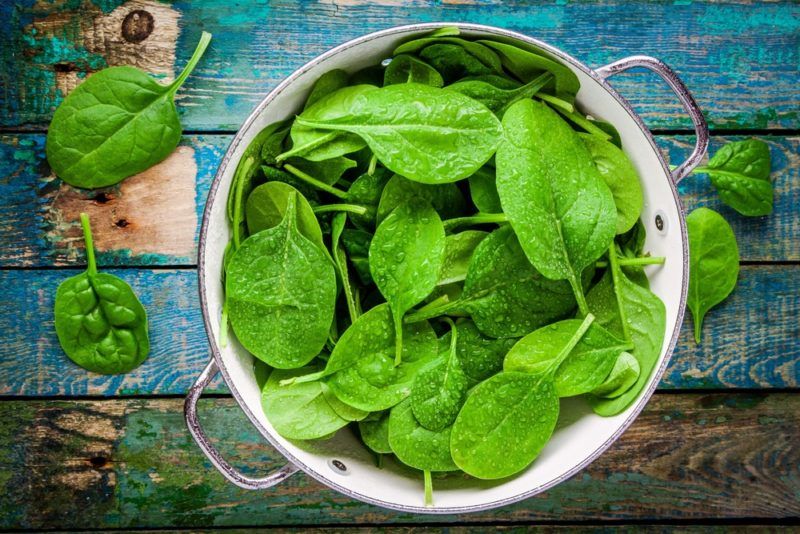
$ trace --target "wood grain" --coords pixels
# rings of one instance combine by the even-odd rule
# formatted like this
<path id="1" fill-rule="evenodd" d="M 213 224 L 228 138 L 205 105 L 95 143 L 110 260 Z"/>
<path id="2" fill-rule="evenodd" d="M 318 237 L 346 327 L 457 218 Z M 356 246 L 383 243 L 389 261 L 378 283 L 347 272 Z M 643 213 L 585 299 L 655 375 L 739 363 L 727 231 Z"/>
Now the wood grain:
<path id="1" fill-rule="evenodd" d="M 0 344 L 0 395 L 46 396 L 59 395 L 112 395 L 185 394 L 207 361 L 209 351 L 199 308 L 195 270 L 165 270 L 121 269 L 108 271 L 121 277 L 131 284 L 149 313 L 151 355 L 142 366 L 125 375 L 109 376 L 91 374 L 76 366 L 63 355 L 53 329 L 52 309 L 56 286 L 76 270 L 24 270 L 0 271 L 0 287 L 7 288 L 0 296 L 0 331 L 5 333 L 4 343 Z M 698 347 L 691 336 L 692 319 L 687 315 L 679 342 L 662 383 L 661 388 L 800 388 L 800 338 L 797 318 L 800 313 L 800 265 L 782 266 L 743 266 L 737 289 L 726 302 L 709 312 L 704 323 L 704 342 Z M 218 382 L 213 391 L 221 390 Z"/>
<path id="2" fill-rule="evenodd" d="M 265 492 L 250 492 L 236 488 L 214 471 L 191 439 L 183 423 L 180 399 L 34 402 L 0 402 L 0 437 L 6 446 L 0 453 L 0 528 L 35 528 L 57 525 L 62 528 L 238 526 L 357 523 L 515 522 L 633 520 L 673 520 L 789 518 L 800 514 L 800 394 L 720 394 L 657 394 L 631 428 L 589 468 L 547 493 L 499 510 L 460 516 L 423 516 L 391 512 L 350 500 L 300 474 Z M 261 473 L 283 463 L 279 455 L 263 442 L 230 399 L 212 399 L 201 402 L 200 412 L 206 428 L 224 454 L 250 473 Z"/>
<path id="3" fill-rule="evenodd" d="M 208 188 L 231 138 L 225 135 L 186 135 L 174 154 L 162 163 L 113 187 L 94 191 L 76 190 L 52 176 L 44 155 L 44 135 L 0 135 L 0 242 L 6 248 L 0 258 L 0 267 L 28 267 L 71 266 L 83 261 L 83 246 L 77 216 L 81 210 L 92 214 L 100 265 L 156 265 L 191 266 L 196 264 L 196 241 Z M 730 221 L 737 236 L 742 259 L 746 261 L 800 261 L 800 220 L 797 216 L 797 207 L 800 203 L 800 137 L 762 136 L 771 147 L 776 208 L 771 216 L 756 218 L 743 217 L 721 204 L 706 176 L 691 176 L 683 181 L 680 188 L 687 210 L 702 205 L 718 210 Z M 680 163 L 690 151 L 694 140 L 685 136 L 661 136 L 657 139 L 671 162 Z M 744 137 L 713 137 L 711 148 L 712 153 L 726 142 Z"/>
<path id="4" fill-rule="evenodd" d="M 111 64 L 134 64 L 167 79 L 183 67 L 204 29 L 215 34 L 212 47 L 178 96 L 184 126 L 194 130 L 235 130 L 259 100 L 290 72 L 331 47 L 362 34 L 402 24 L 437 21 L 464 21 L 508 28 L 548 42 L 595 68 L 631 54 L 649 54 L 664 60 L 681 75 L 715 128 L 798 128 L 800 96 L 796 90 L 800 36 L 800 6 L 794 2 L 762 3 L 756 9 L 749 0 L 722 4 L 711 0 L 690 2 L 634 2 L 620 1 L 535 3 L 520 0 L 497 2 L 422 0 L 408 3 L 355 0 L 327 0 L 316 3 L 294 0 L 243 2 L 212 0 L 170 6 L 147 0 L 94 0 L 83 2 L 40 2 L 29 0 L 0 3 L 0 87 L 0 126 L 35 129 L 45 128 L 54 108 L 82 77 Z M 637 107 L 651 126 L 659 128 L 687 128 L 690 124 L 675 97 L 655 75 L 630 74 L 615 78 L 611 83 Z M 148 12 L 154 20 L 155 29 L 142 40 L 134 39 L 118 21 L 135 10 Z"/>

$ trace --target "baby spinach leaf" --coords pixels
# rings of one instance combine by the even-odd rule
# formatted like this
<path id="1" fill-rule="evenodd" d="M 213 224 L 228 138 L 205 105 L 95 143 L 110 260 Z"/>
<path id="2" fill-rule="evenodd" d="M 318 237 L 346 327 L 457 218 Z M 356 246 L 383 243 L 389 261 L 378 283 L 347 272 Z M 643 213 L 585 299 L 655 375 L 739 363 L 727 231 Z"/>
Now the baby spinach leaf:
<path id="1" fill-rule="evenodd" d="M 639 218 L 643 207 L 643 196 L 638 174 L 625 153 L 615 145 L 590 134 L 579 134 L 582 140 L 588 149 L 595 164 L 601 176 L 611 191 L 616 209 L 616 233 L 621 234 L 630 230 Z"/>
<path id="2" fill-rule="evenodd" d="M 323 396 L 330 406 L 339 416 L 348 421 L 360 421 L 366 418 L 369 414 L 369 412 L 355 408 L 339 400 L 325 381 L 320 381 L 322 388 Z"/>
<path id="3" fill-rule="evenodd" d="M 322 249 L 325 249 L 322 232 L 318 221 L 311 206 L 302 194 L 292 186 L 281 182 L 268 182 L 255 188 L 249 196 L 246 204 L 247 226 L 250 234 L 254 235 L 264 230 L 276 227 L 284 220 L 291 198 L 296 198 L 295 204 L 297 229 L 302 235 Z"/>
<path id="4" fill-rule="evenodd" d="M 444 257 L 437 284 L 439 286 L 461 281 L 465 279 L 467 274 L 469 264 L 477 246 L 481 241 L 489 235 L 487 232 L 475 230 L 469 230 L 446 236 Z"/>
<path id="5" fill-rule="evenodd" d="M 428 64 L 411 55 L 402 54 L 393 58 L 384 73 L 384 86 L 395 84 L 410 83 L 418 83 L 441 88 L 444 83 L 441 74 Z"/>
<path id="6" fill-rule="evenodd" d="M 480 43 L 453 36 L 432 36 L 417 39 L 404 43 L 395 49 L 392 55 L 397 56 L 401 54 L 410 54 L 417 53 L 433 44 L 445 44 L 454 45 L 461 48 L 468 54 L 488 68 L 492 71 L 498 74 L 502 74 L 502 66 L 499 58 L 495 52 Z"/>
<path id="7" fill-rule="evenodd" d="M 588 313 L 579 277 L 584 269 L 595 262 L 609 246 L 615 233 L 616 212 L 611 192 L 593 163 L 589 152 L 579 136 L 545 104 L 523 99 L 512 105 L 503 117 L 504 139 L 497 151 L 497 186 L 502 205 L 531 263 L 545 276 L 551 279 L 566 279 L 572 287 L 582 314 Z"/>
<path id="8" fill-rule="evenodd" d="M 147 357 L 149 350 L 148 326 L 146 311 L 129 285 L 114 275 L 97 272 L 92 236 L 88 215 L 82 212 L 80 216 L 85 240 L 88 267 L 85 272 L 64 280 L 57 289 L 54 307 L 55 329 L 61 346 L 67 356 L 78 365 L 90 371 L 103 374 L 125 373 L 139 366 Z"/>
<path id="9" fill-rule="evenodd" d="M 380 170 L 371 175 L 367 173 L 363 174 L 354 180 L 347 192 L 347 201 L 367 207 L 367 212 L 362 216 L 354 216 L 350 218 L 356 226 L 363 230 L 373 230 L 375 226 L 378 207 L 382 193 L 391 176 L 389 173 Z"/>
<path id="10" fill-rule="evenodd" d="M 601 384 L 610 373 L 620 353 L 631 348 L 627 342 L 618 339 L 599 325 L 593 323 L 556 370 L 554 377 L 555 385 L 559 397 L 575 396 L 590 392 Z M 504 370 L 539 374 L 543 372 L 562 351 L 574 336 L 576 331 L 581 327 L 582 321 L 578 319 L 569 319 L 546 326 L 534 331 L 521 339 L 512 347 L 506 356 L 503 366 Z"/>
<path id="11" fill-rule="evenodd" d="M 333 320 L 336 292 L 335 272 L 326 252 L 299 232 L 297 218 L 297 195 L 291 195 L 282 222 L 276 227 L 261 231 L 245 240 L 229 262 L 226 279 L 226 291 L 230 323 L 243 346 L 255 356 L 276 368 L 295 368 L 306 364 L 317 355 L 325 344 L 330 326 Z"/>
<path id="12" fill-rule="evenodd" d="M 370 272 L 369 259 L 369 250 L 372 238 L 372 234 L 366 231 L 348 228 L 345 228 L 342 233 L 341 241 L 357 275 L 362 284 L 366 286 L 373 284 L 372 276 Z"/>
<path id="13" fill-rule="evenodd" d="M 472 320 L 463 320 L 458 323 L 457 355 L 465 374 L 473 381 L 482 381 L 502 370 L 504 358 L 513 345 L 517 342 L 517 338 L 508 338 L 494 339 L 483 337 Z"/>
<path id="14" fill-rule="evenodd" d="M 466 207 L 465 199 L 458 187 L 454 183 L 432 184 L 421 183 L 407 179 L 402 176 L 395 174 L 384 187 L 377 210 L 377 223 L 381 222 L 400 204 L 413 198 L 417 198 L 429 202 L 442 218 L 456 217 L 463 214 Z"/>
<path id="15" fill-rule="evenodd" d="M 502 213 L 502 209 L 495 179 L 495 169 L 488 166 L 483 166 L 472 175 L 468 179 L 471 198 L 478 211 L 484 213 Z"/>
<path id="16" fill-rule="evenodd" d="M 295 121 L 291 129 L 292 148 L 278 156 L 277 160 L 281 162 L 293 156 L 299 156 L 311 161 L 321 161 L 341 156 L 364 148 L 367 144 L 358 135 L 341 131 L 322 130 L 310 127 L 302 123 L 300 119 L 311 121 L 323 121 L 335 119 L 347 114 L 354 108 L 359 110 L 363 105 L 363 96 L 379 89 L 375 86 L 363 84 L 345 87 L 321 98 L 302 112 Z"/>
<path id="17" fill-rule="evenodd" d="M 394 320 L 395 330 L 399 331 L 406 312 L 429 295 L 436 285 L 444 257 L 445 239 L 444 229 L 437 213 L 428 203 L 417 199 L 412 199 L 397 207 L 378 227 L 370 245 L 369 254 L 370 271 L 373 279 L 388 303 Z M 401 362 L 402 337 L 397 338 L 396 365 Z"/>
<path id="18" fill-rule="evenodd" d="M 390 170 L 407 178 L 424 183 L 442 183 L 453 182 L 471 175 L 491 157 L 498 145 L 502 131 L 499 121 L 486 107 L 469 98 L 454 92 L 418 84 L 409 83 L 360 92 L 356 97 L 336 100 L 334 106 L 325 98 L 298 116 L 291 135 L 298 146 L 307 141 L 295 138 L 295 128 L 307 129 L 311 132 L 348 132 L 362 138 L 384 166 Z M 328 106 L 318 113 L 310 113 L 319 106 Z M 335 97 L 349 88 L 330 95 Z M 315 139 L 308 144 L 319 142 Z"/>
<path id="19" fill-rule="evenodd" d="M 260 390 L 262 390 L 268 379 L 272 371 L 272 368 L 257 358 L 253 358 L 253 366 L 255 378 L 257 384 Z"/>
<path id="20" fill-rule="evenodd" d="M 591 326 L 594 317 L 589 313 L 555 357 L 537 374 L 503 371 L 476 386 L 470 393 L 452 428 L 451 439 L 451 454 L 457 466 L 467 473 L 481 479 L 497 479 L 512 475 L 527 467 L 538 455 L 553 433 L 559 412 L 559 403 L 553 379 L 553 374 Z"/>
<path id="21" fill-rule="evenodd" d="M 739 254 L 735 236 L 730 226 L 721 215 L 707 208 L 698 208 L 690 213 L 686 219 L 689 241 L 690 272 L 687 304 L 693 315 L 695 339 L 699 345 L 701 339 L 703 318 L 709 310 L 726 299 L 735 288 L 739 271 Z"/>
<path id="22" fill-rule="evenodd" d="M 313 380 L 329 375 L 328 384 L 338 398 L 350 406 L 367 411 L 378 411 L 390 408 L 409 396 L 415 375 L 433 362 L 437 356 L 438 343 L 434 332 L 426 322 L 403 327 L 404 341 L 401 366 L 395 365 L 395 333 L 388 305 L 382 304 L 362 314 L 342 335 L 333 351 L 324 371 L 316 375 L 306 376 L 302 380 Z"/>
<path id="23" fill-rule="evenodd" d="M 383 412 L 380 418 L 376 420 L 363 420 L 359 422 L 358 426 L 361 437 L 366 446 L 378 454 L 386 454 L 393 453 L 389 441 L 389 416 L 390 412 Z"/>
<path id="24" fill-rule="evenodd" d="M 591 393 L 596 397 L 609 398 L 614 398 L 620 396 L 633 386 L 636 382 L 640 373 L 640 369 L 638 361 L 634 356 L 627 352 L 622 352 L 616 360 L 610 373 L 600 385 L 593 389 Z"/>
<path id="25" fill-rule="evenodd" d="M 630 281 L 620 269 L 613 245 L 609 253 L 611 266 L 610 273 L 605 280 L 613 281 L 610 300 L 617 305 L 609 304 L 608 289 L 611 284 L 600 282 L 587 294 L 587 301 L 591 310 L 597 317 L 598 322 L 613 334 L 633 344 L 632 353 L 639 362 L 640 374 L 635 384 L 623 394 L 613 399 L 604 399 L 592 396 L 588 399 L 594 411 L 600 415 L 607 416 L 615 415 L 623 411 L 634 402 L 644 388 L 659 359 L 666 331 L 666 309 L 664 303 L 649 290 Z"/>
<path id="26" fill-rule="evenodd" d="M 323 74 L 313 85 L 304 105 L 304 109 L 307 109 L 323 98 L 347 86 L 349 82 L 349 75 L 346 71 L 339 69 L 334 69 Z"/>
<path id="27" fill-rule="evenodd" d="M 346 253 L 340 243 L 340 238 L 348 216 L 344 213 L 338 213 L 333 218 L 332 223 L 331 246 L 331 251 L 334 262 L 334 266 L 341 282 L 345 297 L 351 322 L 355 322 L 360 314 L 359 310 L 359 306 L 355 297 L 348 270 Z"/>
<path id="28" fill-rule="evenodd" d="M 329 403 L 323 392 L 325 385 L 321 382 L 299 383 L 283 387 L 279 382 L 313 371 L 315 367 L 303 367 L 289 370 L 274 369 L 262 390 L 262 405 L 266 416 L 273 428 L 284 438 L 303 440 L 322 438 L 349 424 L 349 420 L 340 416 Z"/>
<path id="29" fill-rule="evenodd" d="M 413 414 L 420 425 L 429 430 L 436 431 L 441 431 L 452 425 L 465 399 L 469 385 L 469 380 L 462 369 L 457 354 L 457 327 L 448 319 L 451 327 L 450 344 L 446 352 L 445 358 L 436 365 L 419 373 L 413 383 L 410 399 Z"/>
<path id="30" fill-rule="evenodd" d="M 499 117 L 502 117 L 509 106 L 518 100 L 532 97 L 554 79 L 550 73 L 544 73 L 523 86 L 511 89 L 503 89 L 482 80 L 463 80 L 447 86 L 447 90 L 453 90 L 480 102 L 486 106 Z"/>
<path id="31" fill-rule="evenodd" d="M 538 53 L 522 49 L 516 46 L 500 42 L 485 40 L 477 41 L 494 50 L 500 58 L 502 65 L 510 72 L 524 82 L 529 82 L 539 75 L 544 71 L 550 72 L 554 77 L 554 87 L 558 96 L 570 102 L 574 101 L 575 96 L 580 88 L 580 84 L 577 77 L 569 67 Z"/>
<path id="32" fill-rule="evenodd" d="M 429 471 L 455 471 L 459 468 L 454 464 L 450 451 L 451 430 L 450 426 L 438 431 L 426 429 L 416 419 L 413 413 L 410 400 L 406 400 L 392 409 L 389 419 L 388 439 L 393 453 L 405 464 L 417 469 Z"/>
<path id="33" fill-rule="evenodd" d="M 722 201 L 743 215 L 750 216 L 770 215 L 773 208 L 773 188 L 770 178 L 771 164 L 769 146 L 758 138 L 727 143 L 711 158 L 706 166 L 701 166 L 694 169 L 693 174 L 707 173 Z"/>
<path id="34" fill-rule="evenodd" d="M 181 74 L 169 85 L 161 85 L 140 70 L 129 66 L 111 67 L 93 74 L 71 92 L 56 109 L 47 134 L 46 155 L 52 170 L 63 180 L 73 186 L 92 189 L 116 184 L 127 177 L 140 172 L 165 159 L 177 147 L 181 134 L 181 127 L 174 101 L 174 96 L 201 58 L 211 40 L 211 34 L 204 31 L 195 51 Z"/>
<path id="35" fill-rule="evenodd" d="M 438 316 L 453 309 L 463 309 L 469 313 L 480 331 L 487 336 L 497 338 L 520 337 L 537 328 L 569 314 L 575 309 L 575 300 L 568 283 L 562 280 L 551 280 L 543 277 L 530 263 L 525 255 L 513 230 L 507 225 L 494 231 L 477 246 L 469 266 L 461 298 L 424 312 L 416 312 L 408 316 L 408 321 L 420 320 Z"/>
<path id="36" fill-rule="evenodd" d="M 336 184 L 348 170 L 356 167 L 356 161 L 342 156 L 332 158 L 318 161 L 312 161 L 299 157 L 286 158 L 285 163 L 313 177 L 320 182 L 330 185 Z"/>
<path id="37" fill-rule="evenodd" d="M 419 56 L 439 72 L 447 85 L 467 76 L 477 76 L 495 73 L 492 68 L 487 66 L 480 60 L 459 45 L 447 43 L 433 43 L 421 50 Z"/>

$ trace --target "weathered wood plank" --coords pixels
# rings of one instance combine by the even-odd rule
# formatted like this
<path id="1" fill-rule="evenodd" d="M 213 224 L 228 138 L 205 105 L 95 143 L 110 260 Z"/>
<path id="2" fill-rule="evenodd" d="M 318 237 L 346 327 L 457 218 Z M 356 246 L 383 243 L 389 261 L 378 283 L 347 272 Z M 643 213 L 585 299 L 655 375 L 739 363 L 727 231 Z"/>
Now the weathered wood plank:
<path id="1" fill-rule="evenodd" d="M 0 331 L 5 332 L 4 343 L 0 345 L 0 395 L 65 395 L 184 394 L 208 359 L 208 348 L 198 303 L 195 270 L 110 270 L 130 283 L 149 312 L 151 339 L 151 356 L 139 369 L 120 376 L 105 376 L 90 374 L 73 364 L 63 355 L 53 329 L 52 309 L 56 286 L 76 270 L 41 271 L 17 270 L 0 272 L 0 287 L 5 288 L 0 297 Z M 742 269 L 739 285 L 729 300 L 709 313 L 705 321 L 703 343 L 698 347 L 691 336 L 692 320 L 687 316 L 678 346 L 662 383 L 662 388 L 800 388 L 800 348 L 797 317 L 800 313 L 800 266 L 747 266 Z"/>
<path id="2" fill-rule="evenodd" d="M 635 529 L 637 533 L 658 533 L 665 534 L 674 532 L 684 534 L 735 534 L 755 532 L 766 534 L 793 532 L 797 529 L 789 525 L 743 524 L 727 524 L 723 522 L 716 522 L 712 525 L 706 524 L 654 524 L 648 525 L 637 523 L 632 528 L 618 525 L 605 525 L 601 523 L 587 524 L 518 525 L 510 524 L 449 524 L 445 527 L 441 526 L 380 526 L 374 525 L 360 526 L 285 527 L 225 528 L 225 534 L 262 534 L 266 533 L 277 534 L 290 533 L 317 534 L 342 534 L 352 532 L 419 534 L 445 533 L 450 534 L 480 534 L 492 532 L 502 532 L 511 534 L 532 532 L 543 534 L 554 532 L 569 532 L 603 534 L 614 534 L 622 531 Z M 186 529 L 147 529 L 148 533 L 160 534 L 189 532 L 199 534 L 207 532 L 217 533 L 220 529 L 204 528 Z M 136 529 L 113 530 L 118 534 L 141 534 L 142 530 Z M 75 534 L 87 534 L 95 531 L 68 531 Z"/>
<path id="3" fill-rule="evenodd" d="M 180 399 L 34 402 L 0 402 L 0 436 L 7 445 L 0 456 L 0 525 L 4 528 L 100 528 L 224 526 L 361 523 L 505 522 L 607 520 L 683 520 L 796 517 L 800 512 L 800 394 L 663 394 L 655 396 L 639 419 L 599 460 L 567 482 L 542 495 L 503 509 L 470 515 L 429 517 L 388 511 L 349 500 L 302 475 L 295 475 L 279 486 L 263 492 L 248 492 L 232 486 L 213 470 L 192 441 L 182 420 Z M 213 399 L 201 402 L 201 418 L 224 454 L 253 474 L 281 465 L 279 455 L 264 443 L 230 399 Z"/>
<path id="4" fill-rule="evenodd" d="M 0 22 L 0 126 L 42 129 L 58 103 L 86 74 L 110 65 L 133 64 L 169 80 L 185 64 L 203 29 L 216 36 L 210 51 L 178 96 L 184 125 L 191 129 L 235 129 L 263 96 L 295 68 L 331 47 L 365 33 L 401 24 L 435 21 L 465 21 L 505 27 L 549 42 L 595 67 L 631 54 L 643 53 L 662 58 L 682 75 L 715 128 L 797 128 L 800 97 L 796 89 L 800 35 L 800 7 L 794 2 L 763 3 L 756 8 L 750 1 L 721 4 L 709 1 L 666 3 L 621 1 L 536 3 L 535 7 L 522 0 L 486 3 L 474 1 L 442 2 L 427 0 L 402 4 L 387 1 L 331 0 L 312 4 L 299 0 L 236 2 L 221 0 L 166 5 L 152 0 L 96 0 L 72 3 L 27 1 L 1 3 Z M 672 93 L 656 77 L 626 76 L 614 80 L 614 85 L 638 107 L 651 125 L 662 128 L 682 128 L 690 125 Z M 132 11 L 139 11 L 139 26 L 126 19 Z"/>
<path id="5" fill-rule="evenodd" d="M 78 217 L 80 211 L 88 211 L 92 217 L 99 262 L 103 265 L 159 265 L 190 266 L 196 263 L 196 240 L 209 185 L 232 136 L 214 135 L 185 136 L 175 153 L 159 165 L 114 187 L 96 191 L 83 191 L 72 188 L 51 175 L 44 154 L 44 136 L 38 135 L 0 135 L 0 241 L 5 251 L 0 257 L 0 266 L 73 266 L 83 260 L 83 245 Z M 769 217 L 751 218 L 741 216 L 723 205 L 705 177 L 688 177 L 680 186 L 688 210 L 703 205 L 720 210 L 731 223 L 738 238 L 742 259 L 750 261 L 800 261 L 800 219 L 796 216 L 800 201 L 800 137 L 764 136 L 772 149 L 775 210 Z M 683 136 L 663 136 L 658 139 L 671 162 L 681 162 L 689 152 L 693 139 Z M 713 137 L 711 151 L 717 150 L 723 143 L 744 137 Z"/>

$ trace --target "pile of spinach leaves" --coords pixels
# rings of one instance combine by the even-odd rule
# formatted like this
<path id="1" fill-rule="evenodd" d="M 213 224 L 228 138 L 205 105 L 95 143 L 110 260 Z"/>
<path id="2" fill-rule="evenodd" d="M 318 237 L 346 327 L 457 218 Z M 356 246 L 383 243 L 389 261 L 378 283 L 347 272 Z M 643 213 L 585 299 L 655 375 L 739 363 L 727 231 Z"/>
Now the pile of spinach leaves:
<path id="1" fill-rule="evenodd" d="M 546 444 L 558 421 L 560 397 L 583 396 L 596 413 L 608 417 L 624 411 L 639 397 L 659 359 L 667 325 L 665 305 L 650 289 L 643 268 L 670 260 L 651 257 L 645 252 L 641 185 L 612 125 L 583 115 L 573 103 L 580 84 L 570 69 L 540 51 L 492 41 L 464 39 L 454 27 L 399 45 L 390 61 L 355 72 L 330 71 L 317 80 L 297 117 L 266 126 L 247 147 L 235 171 L 226 209 L 233 233 L 224 258 L 223 338 L 230 328 L 240 343 L 257 358 L 265 414 L 277 431 L 289 439 L 324 439 L 347 424 L 357 425 L 364 444 L 378 456 L 388 454 L 424 473 L 426 502 L 430 504 L 433 472 L 461 471 L 481 479 L 506 478 L 527 468 Z M 737 176 L 712 161 L 718 187 L 735 188 Z M 696 304 L 708 309 L 718 298 Z M 758 200 L 755 211 L 763 211 L 766 200 Z"/>

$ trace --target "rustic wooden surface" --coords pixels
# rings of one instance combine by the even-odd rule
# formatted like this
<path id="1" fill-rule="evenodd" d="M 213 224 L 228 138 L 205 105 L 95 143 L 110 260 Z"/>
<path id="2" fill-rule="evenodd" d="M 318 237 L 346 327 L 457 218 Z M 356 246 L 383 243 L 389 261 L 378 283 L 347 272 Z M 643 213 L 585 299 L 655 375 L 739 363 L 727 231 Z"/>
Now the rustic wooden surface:
<path id="1" fill-rule="evenodd" d="M 612 531 L 628 524 L 641 531 L 781 531 L 800 522 L 800 218 L 800 75 L 800 5 L 796 2 L 619 1 L 534 3 L 522 1 L 265 0 L 162 3 L 152 0 L 23 0 L 0 2 L 0 329 L 4 334 L 0 349 L 0 529 L 147 530 L 284 527 L 289 531 L 337 531 L 356 526 L 371 530 L 400 526 L 404 532 L 430 532 L 445 522 L 453 532 L 517 531 L 535 522 L 544 531 Z M 751 137 L 767 140 L 772 150 L 775 211 L 770 217 L 743 218 L 720 204 L 704 176 L 689 177 L 679 187 L 688 210 L 703 204 L 723 212 L 736 232 L 744 265 L 734 296 L 707 315 L 702 345 L 693 343 L 689 317 L 658 393 L 630 430 L 587 470 L 547 493 L 501 510 L 468 516 L 424 517 L 390 512 L 347 499 L 300 474 L 266 492 L 244 492 L 224 482 L 192 442 L 181 418 L 181 397 L 209 357 L 196 292 L 196 242 L 207 190 L 232 135 L 256 103 L 284 76 L 325 49 L 363 33 L 399 24 L 439 20 L 479 22 L 517 30 L 556 45 L 594 67 L 637 52 L 658 56 L 675 68 L 696 96 L 712 128 L 712 152 L 726 141 Z M 202 29 L 214 33 L 212 47 L 176 99 L 186 133 L 177 151 L 161 164 L 112 188 L 85 193 L 64 185 L 51 173 L 44 156 L 44 131 L 55 107 L 87 74 L 111 65 L 134 65 L 168 81 L 185 65 Z M 51 308 L 55 287 L 85 262 L 77 215 L 82 210 L 92 214 L 99 263 L 133 284 L 151 316 L 152 354 L 145 364 L 127 376 L 105 377 L 84 372 L 63 357 L 53 333 Z M 671 162 L 681 162 L 693 144 L 688 121 L 673 95 L 652 75 L 631 72 L 611 82 L 641 112 Z M 253 474 L 281 465 L 281 458 L 262 441 L 217 381 L 209 390 L 219 397 L 201 401 L 201 418 L 225 455 Z M 138 24 L 125 17 L 139 10 Z"/>

